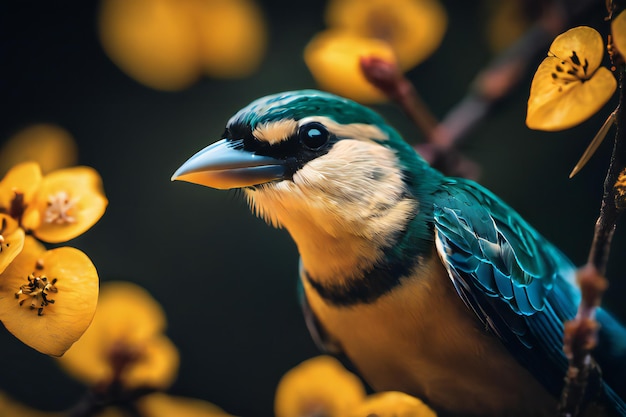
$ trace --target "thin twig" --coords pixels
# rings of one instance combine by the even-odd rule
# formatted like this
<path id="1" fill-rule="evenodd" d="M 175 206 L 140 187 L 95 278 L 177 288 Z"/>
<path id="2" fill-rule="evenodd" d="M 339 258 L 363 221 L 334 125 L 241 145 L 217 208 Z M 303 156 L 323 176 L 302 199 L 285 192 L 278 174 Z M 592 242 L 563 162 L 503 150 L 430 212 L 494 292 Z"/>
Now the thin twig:
<path id="1" fill-rule="evenodd" d="M 371 57 L 361 58 L 361 69 L 370 83 L 382 91 L 404 111 L 426 138 L 426 142 L 414 146 L 427 162 L 447 175 L 458 176 L 475 179 L 479 177 L 480 169 L 477 164 L 461 155 L 457 148 L 460 143 L 476 125 L 490 113 L 494 105 L 510 93 L 523 78 L 535 56 L 545 51 L 552 40 L 556 35 L 575 20 L 586 14 L 593 6 L 597 6 L 598 0 L 555 0 L 548 3 L 538 21 L 519 40 L 491 62 L 476 76 L 465 98 L 449 111 L 439 123 L 422 100 L 414 86 L 394 64 Z"/>
<path id="2" fill-rule="evenodd" d="M 547 3 L 541 15 L 535 24 L 529 28 L 522 37 L 490 62 L 487 66 L 476 75 L 465 97 L 444 116 L 435 134 L 434 141 L 448 147 L 463 140 L 473 128 L 487 116 L 498 102 L 510 94 L 525 76 L 528 72 L 530 64 L 535 62 L 536 57 L 545 52 L 553 38 L 583 16 L 588 15 L 593 8 L 600 6 L 598 0 L 555 0 Z"/>
<path id="3" fill-rule="evenodd" d="M 405 112 L 426 138 L 427 142 L 414 146 L 419 154 L 431 165 L 447 175 L 476 179 L 479 174 L 478 165 L 464 157 L 450 143 L 446 144 L 435 141 L 440 124 L 419 95 L 413 84 L 403 75 L 395 63 L 390 62 L 374 57 L 362 57 L 360 63 L 362 71 L 369 82 L 383 92 L 388 98 L 392 100 Z"/>
<path id="4" fill-rule="evenodd" d="M 579 269 L 577 275 L 582 294 L 577 316 L 565 325 L 564 351 L 569 359 L 569 367 L 559 406 L 560 417 L 576 416 L 583 411 L 590 396 L 587 391 L 588 378 L 596 366 L 590 353 L 597 343 L 598 324 L 595 320 L 596 309 L 601 303 L 602 296 L 608 285 L 605 275 L 613 236 L 616 228 L 616 224 L 624 209 L 623 201 L 624 189 L 621 185 L 626 164 L 626 114 L 624 107 L 626 101 L 625 67 L 621 58 L 618 66 L 619 76 L 619 104 L 616 113 L 616 131 L 611 159 L 604 184 L 604 189 L 599 216 L 596 222 L 593 239 L 588 258 L 587 264 Z M 616 10 L 609 10 L 610 16 L 617 15 Z"/>
<path id="5" fill-rule="evenodd" d="M 443 163 L 443 167 L 437 167 L 448 175 L 457 174 L 467 177 L 475 176 L 467 163 L 464 168 L 456 147 L 474 126 L 489 114 L 494 104 L 510 93 L 523 77 L 534 57 L 546 49 L 553 38 L 575 20 L 597 5 L 597 0 L 588 0 L 572 2 L 565 0 L 554 0 L 537 23 L 515 44 L 479 73 L 466 97 L 437 124 L 433 124 L 434 117 L 423 103 L 412 84 L 392 65 L 370 58 L 361 60 L 361 66 L 366 78 L 400 106 L 429 141 L 417 149 L 433 166 Z M 559 415 L 563 417 L 576 417 L 586 407 L 592 394 L 588 388 L 593 375 L 597 375 L 598 370 L 590 353 L 597 343 L 598 324 L 595 320 L 595 311 L 608 284 L 604 276 L 616 222 L 626 204 L 626 157 L 625 153 L 626 118 L 622 104 L 625 98 L 624 67 L 622 59 L 619 66 L 620 76 L 620 104 L 616 118 L 617 126 L 613 154 L 605 182 L 603 198 L 587 265 L 578 270 L 577 278 L 582 291 L 582 298 L 576 318 L 565 324 L 564 351 L 569 360 L 569 368 L 559 404 Z M 625 186 L 615 190 L 619 180 Z M 613 6 L 619 1 L 613 0 Z"/>
<path id="6" fill-rule="evenodd" d="M 438 120 L 430 111 L 428 107 L 423 101 L 412 83 L 405 77 L 394 63 L 375 57 L 361 57 L 360 62 L 362 71 L 368 81 L 379 89 L 389 98 L 398 104 L 426 137 L 431 137 L 438 124 Z"/>

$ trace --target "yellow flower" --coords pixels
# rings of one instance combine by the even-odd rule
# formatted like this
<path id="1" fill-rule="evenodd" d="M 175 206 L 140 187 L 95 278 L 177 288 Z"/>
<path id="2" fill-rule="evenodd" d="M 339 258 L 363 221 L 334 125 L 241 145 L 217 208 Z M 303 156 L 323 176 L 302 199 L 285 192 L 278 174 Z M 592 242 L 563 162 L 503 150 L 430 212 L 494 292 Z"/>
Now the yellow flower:
<path id="1" fill-rule="evenodd" d="M 0 173 L 6 172 L 10 168 L 19 163 L 27 161 L 34 161 L 38 162 L 44 174 L 54 170 L 74 165 L 77 159 L 77 146 L 71 135 L 61 127 L 49 124 L 36 124 L 23 129 L 18 132 L 6 141 L 0 150 Z"/>
<path id="2" fill-rule="evenodd" d="M 274 405 L 276 417 L 288 417 L 321 415 L 329 417 L 345 416 L 347 412 L 359 404 L 365 397 L 365 389 L 359 378 L 345 369 L 339 361 L 329 356 L 319 356 L 303 362 L 286 373 L 279 382 L 276 392 Z"/>
<path id="3" fill-rule="evenodd" d="M 266 30 L 259 8 L 250 0 L 103 0 L 99 24 L 101 41 L 107 54 L 122 70 L 138 81 L 152 88 L 163 90 L 180 90 L 186 88 L 198 79 L 203 70 L 211 76 L 232 78 L 246 76 L 258 68 L 266 45 Z"/>
<path id="4" fill-rule="evenodd" d="M 615 92 L 617 84 L 615 78 L 607 68 L 600 67 L 604 54 L 604 45 L 601 35 L 591 27 L 581 26 L 569 30 L 556 38 L 550 47 L 548 55 L 540 65 L 532 81 L 528 103 L 526 123 L 529 128 L 548 131 L 555 131 L 570 128 L 586 120 L 602 108 Z"/>
<path id="5" fill-rule="evenodd" d="M 78 236 L 95 224 L 103 214 L 108 203 L 102 191 L 102 184 L 99 174 L 92 168 L 79 166 L 55 171 L 45 176 L 25 211 L 22 220 L 22 225 L 40 239 L 46 242 L 54 243 L 65 242 Z"/>
<path id="6" fill-rule="evenodd" d="M 314 78 L 321 88 L 354 100 L 364 103 L 382 102 L 386 100 L 385 95 L 367 81 L 361 70 L 360 57 L 376 57 L 391 62 L 395 62 L 395 55 L 388 43 L 380 40 L 340 30 L 327 30 L 316 35 L 305 48 L 304 57 L 306 63 Z"/>
<path id="7" fill-rule="evenodd" d="M 79 250 L 68 247 L 58 248 L 48 251 L 32 236 L 26 236 L 27 231 L 48 242 L 60 242 L 75 237 L 93 225 L 102 215 L 107 203 L 102 193 L 100 179 L 97 173 L 90 168 L 80 167 L 60 170 L 43 178 L 38 162 L 23 162 L 13 167 L 0 182 L 0 319 L 8 330 L 26 344 L 43 353 L 55 356 L 61 355 L 81 336 L 93 318 L 98 294 L 98 275 L 89 258 Z"/>
<path id="8" fill-rule="evenodd" d="M 348 31 L 354 35 L 382 40 L 389 43 L 396 55 L 399 66 L 403 70 L 407 70 L 422 62 L 434 52 L 440 45 L 446 30 L 447 22 L 447 16 L 444 8 L 438 0 L 331 0 L 328 5 L 326 13 L 326 20 L 329 27 Z"/>
<path id="9" fill-rule="evenodd" d="M 351 417 L 366 417 L 370 416 L 385 417 L 436 417 L 436 413 L 420 400 L 404 393 L 392 391 L 390 392 L 381 392 L 370 396 L 362 403 L 350 411 L 348 415 Z"/>
<path id="10" fill-rule="evenodd" d="M 67 247 L 56 248 L 48 251 L 31 236 L 27 236 L 22 251 L 8 266 L 0 276 L 0 320 L 10 332 L 26 344 L 45 354 L 56 356 L 62 355 L 83 333 L 89 325 L 94 315 L 98 296 L 98 277 L 96 269 L 88 257 L 78 249 Z"/>
<path id="11" fill-rule="evenodd" d="M 166 318 L 161 306 L 142 288 L 129 282 L 106 282 L 102 287 L 98 307 L 92 324 L 80 340 L 73 345 L 59 361 L 62 367 L 70 374 L 88 384 L 109 383 L 115 378 L 127 389 L 146 387 L 164 389 L 170 386 L 176 376 L 179 363 L 178 351 L 171 341 L 162 333 L 166 326 Z"/>

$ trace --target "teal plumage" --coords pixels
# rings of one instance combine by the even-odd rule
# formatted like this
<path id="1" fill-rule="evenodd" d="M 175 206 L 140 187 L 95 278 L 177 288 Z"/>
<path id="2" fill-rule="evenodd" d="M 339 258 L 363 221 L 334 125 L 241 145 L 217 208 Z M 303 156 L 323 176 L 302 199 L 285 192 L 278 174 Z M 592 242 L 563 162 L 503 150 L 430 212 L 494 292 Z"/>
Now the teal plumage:
<path id="1" fill-rule="evenodd" d="M 562 351 L 563 322 L 575 316 L 580 294 L 573 281 L 575 269 L 570 261 L 494 194 L 472 181 L 446 177 L 430 167 L 377 113 L 352 101 L 310 89 L 262 97 L 238 112 L 228 122 L 223 139 L 199 152 L 179 168 L 172 178 L 220 188 L 243 188 L 253 210 L 271 224 L 288 229 L 302 255 L 300 271 L 303 307 L 307 324 L 317 344 L 332 352 L 344 352 L 375 389 L 401 390 L 420 397 L 444 415 L 553 415 L 568 363 Z M 600 404 L 610 414 L 626 416 L 626 330 L 601 308 L 596 316 L 601 326 L 599 347 L 594 355 L 604 371 Z"/>

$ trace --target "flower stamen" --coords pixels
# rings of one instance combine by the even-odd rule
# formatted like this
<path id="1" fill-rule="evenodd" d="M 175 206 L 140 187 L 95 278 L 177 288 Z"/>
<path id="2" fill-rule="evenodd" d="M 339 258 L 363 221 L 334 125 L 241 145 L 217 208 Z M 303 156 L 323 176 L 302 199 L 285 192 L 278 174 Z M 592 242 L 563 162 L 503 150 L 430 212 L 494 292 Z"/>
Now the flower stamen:
<path id="1" fill-rule="evenodd" d="M 59 192 L 48 197 L 47 207 L 45 211 L 45 223 L 65 224 L 74 223 L 76 222 L 76 218 L 70 213 L 78 201 L 78 198 L 71 198 L 66 191 L 59 191 Z"/>
<path id="2" fill-rule="evenodd" d="M 18 305 L 22 306 L 27 299 L 31 297 L 30 309 L 33 310 L 37 308 L 39 316 L 42 316 L 44 308 L 50 304 L 54 304 L 56 300 L 48 298 L 51 293 L 57 293 L 58 289 L 55 285 L 57 281 L 57 278 L 52 279 L 50 282 L 46 276 L 36 276 L 32 273 L 27 277 L 28 281 L 28 284 L 21 285 L 19 291 L 15 293 L 15 298 L 18 299 L 23 295 L 27 297 L 20 300 Z"/>
<path id="3" fill-rule="evenodd" d="M 567 85 L 571 82 L 579 82 L 583 83 L 591 77 L 587 73 L 589 65 L 587 58 L 584 59 L 584 65 L 582 62 L 576 51 L 573 50 L 571 55 L 568 60 L 561 60 L 560 64 L 555 64 L 555 71 L 550 74 L 554 83 L 559 85 L 559 91 L 562 91 L 562 86 Z M 559 58 L 554 54 L 550 53 L 550 55 Z"/>

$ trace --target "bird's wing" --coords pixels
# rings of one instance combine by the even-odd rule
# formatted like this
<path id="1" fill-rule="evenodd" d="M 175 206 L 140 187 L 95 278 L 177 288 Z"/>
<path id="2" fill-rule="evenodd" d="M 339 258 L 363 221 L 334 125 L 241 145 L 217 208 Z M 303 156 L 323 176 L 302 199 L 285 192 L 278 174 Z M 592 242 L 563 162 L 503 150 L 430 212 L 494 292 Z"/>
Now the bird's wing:
<path id="1" fill-rule="evenodd" d="M 434 211 L 434 222 L 437 250 L 459 295 L 468 307 L 475 312 L 486 328 L 498 336 L 517 359 L 522 364 L 555 395 L 559 395 L 568 363 L 562 350 L 563 338 L 563 323 L 575 316 L 580 298 L 579 291 L 573 283 L 575 268 L 561 252 L 541 236 L 514 211 L 493 194 L 474 183 L 462 180 L 452 180 L 435 196 Z M 608 388 L 607 396 L 611 397 L 615 394 Z M 622 403 L 618 398 L 610 398 Z"/>

